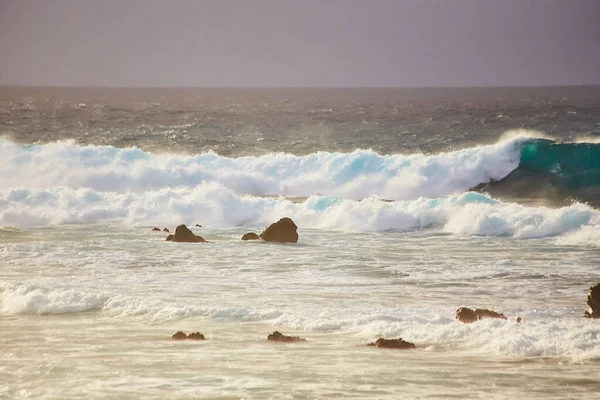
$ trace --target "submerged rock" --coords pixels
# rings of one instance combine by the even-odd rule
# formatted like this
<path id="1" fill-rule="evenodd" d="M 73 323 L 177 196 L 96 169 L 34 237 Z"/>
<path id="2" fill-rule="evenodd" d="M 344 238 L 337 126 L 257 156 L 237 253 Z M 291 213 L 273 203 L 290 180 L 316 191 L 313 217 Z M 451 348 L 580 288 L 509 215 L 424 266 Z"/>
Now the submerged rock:
<path id="1" fill-rule="evenodd" d="M 172 339 L 175 340 L 183 340 L 187 339 L 187 335 L 183 332 L 181 331 L 179 331 L 172 335 Z"/>
<path id="2" fill-rule="evenodd" d="M 286 342 L 295 342 L 306 341 L 306 339 L 301 338 L 297 336 L 290 336 L 284 335 L 277 331 L 274 331 L 272 334 L 268 335 L 267 340 L 273 341 Z"/>
<path id="3" fill-rule="evenodd" d="M 161 231 L 169 233 L 171 231 L 167 228 L 165 228 Z"/>
<path id="4" fill-rule="evenodd" d="M 172 241 L 177 242 L 188 242 L 192 243 L 207 242 L 201 237 L 196 235 L 184 225 L 179 225 L 176 229 Z"/>
<path id="5" fill-rule="evenodd" d="M 199 332 L 194 332 L 196 333 L 190 333 L 187 337 L 188 339 L 195 340 L 205 340 L 205 339 L 204 335 Z"/>
<path id="6" fill-rule="evenodd" d="M 297 226 L 290 218 L 284 217 L 277 222 L 271 225 L 266 229 L 262 232 L 260 236 L 263 240 L 271 242 L 281 242 L 279 243 L 287 242 L 296 243 L 298 239 Z"/>
<path id="7" fill-rule="evenodd" d="M 200 227 L 201 229 L 202 225 L 199 224 L 195 224 L 195 227 Z"/>
<path id="8" fill-rule="evenodd" d="M 172 339 L 175 340 L 184 340 L 188 339 L 193 340 L 205 340 L 205 339 L 204 335 L 199 332 L 191 333 L 187 336 L 183 331 L 179 331 L 172 335 Z"/>
<path id="9" fill-rule="evenodd" d="M 151 231 L 161 231 L 161 229 L 157 227 L 155 227 L 151 229 L 153 230 Z"/>
<path id="10" fill-rule="evenodd" d="M 485 309 L 477 309 L 473 310 L 466 307 L 460 307 L 456 312 L 456 317 L 460 322 L 467 323 L 472 323 L 482 319 L 489 318 L 502 319 L 506 320 L 507 319 L 503 314 L 493 311 Z"/>
<path id="11" fill-rule="evenodd" d="M 416 345 L 410 342 L 405 341 L 401 338 L 395 339 L 388 339 L 380 338 L 375 342 L 368 345 L 383 348 L 407 349 L 416 349 Z"/>
<path id="12" fill-rule="evenodd" d="M 257 240 L 261 237 L 255 233 L 251 232 L 249 233 L 247 233 L 242 236 L 241 240 Z"/>
<path id="13" fill-rule="evenodd" d="M 590 294 L 588 295 L 587 302 L 588 305 L 591 309 L 591 314 L 588 310 L 583 314 L 587 318 L 600 318 L 600 282 L 594 286 L 590 288 Z"/>

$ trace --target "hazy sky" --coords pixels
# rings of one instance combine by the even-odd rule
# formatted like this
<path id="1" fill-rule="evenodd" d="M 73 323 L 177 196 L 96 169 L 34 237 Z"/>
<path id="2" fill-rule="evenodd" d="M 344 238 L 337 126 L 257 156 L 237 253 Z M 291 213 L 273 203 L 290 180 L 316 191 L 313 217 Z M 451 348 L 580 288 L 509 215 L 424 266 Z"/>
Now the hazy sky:
<path id="1" fill-rule="evenodd" d="M 464 86 L 600 84 L 600 0 L 204 0 L 95 0 L 0 0 L 0 84 L 99 86 L 408 86 Z"/>

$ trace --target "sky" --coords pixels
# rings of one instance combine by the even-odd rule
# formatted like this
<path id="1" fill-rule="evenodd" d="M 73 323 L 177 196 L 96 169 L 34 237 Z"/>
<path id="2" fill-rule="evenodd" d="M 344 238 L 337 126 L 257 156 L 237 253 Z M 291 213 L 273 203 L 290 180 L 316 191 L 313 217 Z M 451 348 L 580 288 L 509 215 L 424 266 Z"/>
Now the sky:
<path id="1" fill-rule="evenodd" d="M 163 0 L 0 0 L 0 85 L 100 86 L 303 87 L 389 87 L 534 86 L 600 84 L 600 0 Z"/>

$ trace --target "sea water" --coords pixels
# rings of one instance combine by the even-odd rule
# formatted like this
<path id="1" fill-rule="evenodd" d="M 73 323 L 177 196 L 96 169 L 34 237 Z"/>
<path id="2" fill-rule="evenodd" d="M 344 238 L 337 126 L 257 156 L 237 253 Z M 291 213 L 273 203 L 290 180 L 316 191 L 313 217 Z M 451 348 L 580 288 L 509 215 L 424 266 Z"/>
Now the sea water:
<path id="1" fill-rule="evenodd" d="M 600 322 L 582 318 L 590 285 L 600 282 L 600 241 L 599 180 L 600 88 L 267 90 L 263 89 L 79 89 L 2 87 L 0 95 L 0 398 L 379 398 L 596 398 L 600 393 Z M 239 240 L 246 232 L 260 232 L 283 216 L 298 224 L 299 243 L 283 244 Z M 460 306 L 487 308 L 506 314 L 508 320 L 483 320 L 466 326 L 454 318 Z M 172 243 L 152 227 L 173 229 L 182 223 L 212 243 Z M 402 338 L 416 344 L 417 350 L 404 351 L 366 346 L 378 338 Z M 275 343 L 265 340 L 274 330 L 308 339 L 298 343 Z M 206 341 L 173 341 L 170 336 L 177 331 L 204 333 Z"/>

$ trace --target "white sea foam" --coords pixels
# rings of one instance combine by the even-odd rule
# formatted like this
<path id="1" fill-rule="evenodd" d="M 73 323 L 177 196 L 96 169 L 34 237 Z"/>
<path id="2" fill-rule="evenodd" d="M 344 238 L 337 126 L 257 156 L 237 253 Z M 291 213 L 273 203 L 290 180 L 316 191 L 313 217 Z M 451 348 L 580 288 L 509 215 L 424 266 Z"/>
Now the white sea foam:
<path id="1" fill-rule="evenodd" d="M 27 284 L 11 284 L 4 287 L 1 300 L 1 309 L 3 313 L 10 314 L 61 314 L 78 312 L 101 309 L 109 298 L 107 294 L 93 294 L 71 289 L 49 289 Z"/>
<path id="2" fill-rule="evenodd" d="M 193 189 L 181 188 L 167 188 L 135 194 L 123 194 L 82 189 L 59 188 L 43 190 L 36 189 L 0 191 L 0 225 L 24 227 L 30 226 L 118 221 L 129 224 L 144 225 L 170 225 L 201 220 L 203 225 L 219 228 L 250 225 L 265 226 L 284 216 L 290 217 L 302 228 L 364 232 L 389 230 L 406 231 L 436 227 L 452 234 L 495 236 L 512 236 L 518 238 L 537 238 L 557 236 L 584 228 L 593 233 L 600 225 L 600 213 L 591 207 L 578 203 L 561 208 L 529 207 L 513 203 L 506 203 L 472 192 L 435 199 L 424 198 L 389 202 L 372 197 L 359 201 L 326 196 L 313 196 L 301 203 L 295 203 L 284 198 L 269 198 L 240 195 L 215 183 L 202 183 Z"/>
<path id="3" fill-rule="evenodd" d="M 260 311 L 253 308 L 239 307 L 215 307 L 177 303 L 169 300 L 146 296 L 142 298 L 107 292 L 97 292 L 65 287 L 50 288 L 29 284 L 17 284 L 13 283 L 4 285 L 0 301 L 2 313 L 13 315 L 31 314 L 36 315 L 68 314 L 98 310 L 114 316 L 146 316 L 151 319 L 163 321 L 191 317 L 198 317 L 221 318 L 237 320 L 268 320 L 279 316 L 282 312 L 272 309 Z"/>
<path id="4" fill-rule="evenodd" d="M 564 245 L 572 245 L 593 246 L 595 247 L 600 246 L 600 224 L 590 225 L 582 226 L 580 229 L 574 230 L 565 235 L 560 237 L 556 239 L 557 244 Z"/>
<path id="5" fill-rule="evenodd" d="M 472 324 L 463 324 L 454 319 L 454 309 L 408 310 L 401 313 L 395 309 L 377 309 L 375 310 L 351 310 L 347 312 L 338 312 L 334 318 L 325 311 L 302 317 L 285 314 L 275 320 L 277 325 L 290 326 L 295 329 L 309 331 L 322 331 L 339 330 L 353 333 L 367 341 L 383 336 L 389 338 L 402 337 L 422 347 L 470 349 L 475 352 L 512 357 L 569 357 L 575 360 L 595 358 L 600 357 L 600 347 L 597 343 L 600 338 L 600 327 L 583 318 L 574 319 L 564 315 L 554 315 L 551 311 L 544 315 L 532 315 L 520 324 L 510 320 L 485 320 Z"/>
<path id="6" fill-rule="evenodd" d="M 519 143 L 527 139 L 525 134 L 493 144 L 433 155 L 414 154 L 381 155 L 369 150 L 357 150 L 351 153 L 319 152 L 303 156 L 279 153 L 253 157 L 228 158 L 212 153 L 195 155 L 151 154 L 136 148 L 121 149 L 108 146 L 80 146 L 71 141 L 58 142 L 39 145 L 18 145 L 6 139 L 0 139 L 0 157 L 6 162 L 0 180 L 0 190 L 17 189 L 43 189 L 61 187 L 76 189 L 88 188 L 98 192 L 135 193 L 180 187 L 191 189 L 204 182 L 215 182 L 240 194 L 265 195 L 306 196 L 318 194 L 357 199 L 375 196 L 391 199 L 414 199 L 420 197 L 434 197 L 463 192 L 481 183 L 503 178 L 519 165 Z"/>
<path id="7" fill-rule="evenodd" d="M 574 360 L 593 359 L 600 357 L 600 327 L 589 320 L 557 314 L 564 310 L 554 311 L 550 310 L 543 314 L 533 311 L 525 315 L 525 322 L 518 324 L 510 320 L 486 320 L 473 324 L 461 324 L 453 318 L 454 310 L 449 308 L 422 309 L 374 308 L 365 309 L 355 308 L 341 310 L 336 308 L 322 308 L 318 310 L 305 307 L 296 307 L 283 310 L 228 306 L 224 307 L 190 305 L 147 296 L 140 298 L 105 293 L 97 294 L 75 289 L 49 289 L 27 284 L 13 284 L 5 286 L 2 296 L 2 312 L 6 314 L 62 314 L 98 310 L 107 315 L 115 317 L 141 317 L 156 321 L 168 321 L 193 317 L 201 317 L 232 321 L 254 321 L 306 332 L 328 333 L 337 332 L 354 335 L 359 342 L 366 342 L 381 336 L 392 338 L 401 336 L 423 348 L 453 348 L 508 357 L 568 357 Z"/>

